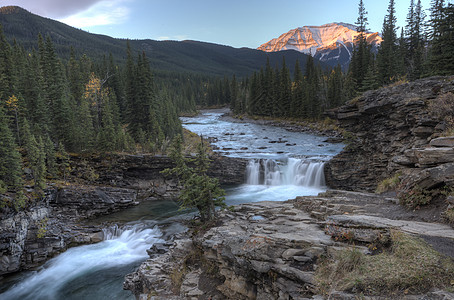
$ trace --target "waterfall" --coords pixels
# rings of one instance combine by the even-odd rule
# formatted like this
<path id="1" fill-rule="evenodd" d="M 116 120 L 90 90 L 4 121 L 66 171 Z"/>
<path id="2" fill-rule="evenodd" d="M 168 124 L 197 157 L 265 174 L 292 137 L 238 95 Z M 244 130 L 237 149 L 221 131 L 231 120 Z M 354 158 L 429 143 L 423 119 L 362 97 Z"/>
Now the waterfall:
<path id="1" fill-rule="evenodd" d="M 320 188 L 325 186 L 324 169 L 324 162 L 305 161 L 300 159 L 289 158 L 285 164 L 281 164 L 272 159 L 258 159 L 250 160 L 247 166 L 246 175 L 248 185 L 266 185 L 270 186 L 285 185 L 295 185 L 300 186 Z"/>
<path id="2" fill-rule="evenodd" d="M 145 224 L 135 224 L 121 228 L 114 226 L 104 232 L 104 241 L 99 243 L 71 248 L 58 256 L 50 260 L 42 267 L 4 293 L 0 295 L 0 299 L 28 300 L 45 299 L 68 299 L 66 293 L 68 285 L 72 285 L 74 290 L 68 289 L 73 293 L 82 293 L 83 289 L 78 289 L 73 286 L 94 284 L 104 269 L 113 271 L 126 267 L 130 270 L 128 265 L 145 260 L 148 256 L 146 250 L 155 243 L 162 242 L 161 233 L 157 226 L 150 228 L 146 228 Z M 92 299 L 93 297 L 85 295 L 76 296 L 71 294 L 71 299 Z M 104 274 L 105 280 L 104 284 L 115 283 L 111 278 Z M 117 288 L 117 284 L 108 287 L 113 291 Z M 110 296 L 114 293 L 110 291 Z"/>

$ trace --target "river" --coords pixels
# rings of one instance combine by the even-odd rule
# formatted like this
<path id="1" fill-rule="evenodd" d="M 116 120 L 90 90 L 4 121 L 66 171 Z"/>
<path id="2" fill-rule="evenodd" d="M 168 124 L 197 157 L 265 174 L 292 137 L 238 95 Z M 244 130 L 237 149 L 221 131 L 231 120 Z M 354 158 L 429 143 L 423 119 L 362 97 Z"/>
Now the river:
<path id="1" fill-rule="evenodd" d="M 16 300 L 23 299 L 136 299 L 129 291 L 122 290 L 122 283 L 125 275 L 133 271 L 143 261 L 148 258 L 146 251 L 153 243 L 162 242 L 170 236 L 185 229 L 178 221 L 194 212 L 179 212 L 177 202 L 152 201 L 142 203 L 138 206 L 115 214 L 97 219 L 97 222 L 107 222 L 120 224 L 104 230 L 105 240 L 99 243 L 72 248 L 52 259 L 35 271 L 23 272 L 0 281 L 0 299 Z M 342 150 L 343 144 L 332 144 L 325 142 L 326 138 L 298 132 L 291 132 L 279 127 L 249 123 L 236 122 L 222 117 L 223 111 L 211 110 L 193 118 L 182 118 L 184 127 L 211 140 L 217 152 L 225 156 L 240 157 L 250 159 L 246 171 L 247 181 L 242 185 L 226 188 L 226 201 L 228 205 L 266 200 L 275 201 L 282 201 L 305 195 L 315 195 L 327 189 L 323 174 L 324 163 Z"/>

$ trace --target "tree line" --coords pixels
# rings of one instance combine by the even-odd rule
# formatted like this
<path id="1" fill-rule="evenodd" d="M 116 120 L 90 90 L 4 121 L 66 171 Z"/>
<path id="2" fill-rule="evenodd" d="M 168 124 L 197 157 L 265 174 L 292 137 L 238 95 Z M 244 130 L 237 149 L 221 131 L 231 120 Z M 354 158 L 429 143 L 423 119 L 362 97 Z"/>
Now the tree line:
<path id="1" fill-rule="evenodd" d="M 366 38 L 368 27 L 367 11 L 362 0 L 360 0 L 358 7 L 358 18 L 356 24 L 359 34 L 354 43 L 351 62 L 347 71 L 343 73 L 339 65 L 331 70 L 323 70 L 310 56 L 302 73 L 300 63 L 296 63 L 292 77 L 284 59 L 281 66 L 271 67 L 268 61 L 265 67 L 248 78 L 238 82 L 235 77 L 222 86 L 222 90 L 230 90 L 226 93 L 230 98 L 230 105 L 235 114 L 246 114 L 262 116 L 306 119 L 311 120 L 320 119 L 326 109 L 337 107 L 366 91 L 392 84 L 434 75 L 454 75 L 454 5 L 443 0 L 433 0 L 430 9 L 430 19 L 425 13 L 420 0 L 411 0 L 405 27 L 401 29 L 399 38 L 396 22 L 395 1 L 390 0 L 383 25 L 382 34 L 383 41 L 378 48 L 378 52 L 374 53 Z"/>
<path id="2" fill-rule="evenodd" d="M 39 193 L 45 186 L 46 179 L 63 178 L 67 169 L 68 153 L 125 151 L 129 152 L 140 151 L 156 153 L 165 149 L 174 135 L 181 134 L 182 128 L 178 117 L 180 97 L 176 97 L 164 87 L 158 86 L 151 71 L 148 59 L 144 53 L 133 54 L 128 43 L 125 47 L 127 59 L 124 66 L 115 65 L 112 55 L 106 56 L 100 61 L 93 61 L 87 56 L 76 57 L 73 50 L 68 61 L 63 61 L 56 55 L 52 41 L 49 37 L 38 36 L 36 50 L 27 51 L 17 43 L 8 43 L 0 26 L 0 193 L 2 202 L 19 208 L 25 204 L 25 197 L 22 191 L 25 183 L 32 185 L 35 191 Z M 7 191 L 11 191 L 16 199 L 6 197 Z M 188 109 L 194 105 L 188 104 Z"/>

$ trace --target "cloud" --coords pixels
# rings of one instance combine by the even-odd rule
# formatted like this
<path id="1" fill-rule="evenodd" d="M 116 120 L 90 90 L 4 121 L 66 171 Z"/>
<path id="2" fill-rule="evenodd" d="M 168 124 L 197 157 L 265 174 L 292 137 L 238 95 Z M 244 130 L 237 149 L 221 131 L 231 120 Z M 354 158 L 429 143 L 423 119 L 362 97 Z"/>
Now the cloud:
<path id="1" fill-rule="evenodd" d="M 59 21 L 60 21 L 74 27 L 81 28 L 85 28 L 95 26 L 101 26 L 115 24 L 119 24 L 123 23 L 129 18 L 130 10 L 127 6 L 123 5 L 128 0 L 115 0 L 113 1 L 103 1 L 96 4 L 84 11 L 70 16 L 65 18 L 60 18 Z"/>
<path id="2" fill-rule="evenodd" d="M 36 14 L 58 20 L 67 24 L 78 28 L 82 28 L 123 23 L 129 18 L 130 10 L 126 4 L 135 0 L 0 0 L 0 6 L 12 5 L 16 5 Z"/>
<path id="3" fill-rule="evenodd" d="M 2 0 L 0 4 L 1 6 L 12 5 L 16 5 L 28 10 L 33 13 L 46 17 L 53 18 L 62 18 L 67 17 L 71 15 L 79 13 L 104 0 L 75 0 L 77 1 L 69 0 L 6 0 Z"/>

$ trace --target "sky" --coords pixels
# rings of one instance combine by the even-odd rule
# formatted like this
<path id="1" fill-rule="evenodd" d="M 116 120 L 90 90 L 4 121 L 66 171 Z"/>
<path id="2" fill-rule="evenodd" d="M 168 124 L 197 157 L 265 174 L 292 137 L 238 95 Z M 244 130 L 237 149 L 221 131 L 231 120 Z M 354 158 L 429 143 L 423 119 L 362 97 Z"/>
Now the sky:
<path id="1" fill-rule="evenodd" d="M 74 27 L 94 33 L 103 34 L 118 38 L 166 40 L 194 40 L 232 46 L 236 48 L 246 47 L 255 48 L 292 29 L 308 25 L 316 26 L 334 22 L 356 23 L 359 0 L 200 0 L 41 0 L 0 0 L 0 6 L 16 5 L 36 14 L 63 22 Z M 381 32 L 384 17 L 387 13 L 388 0 L 363 0 L 365 8 L 368 13 L 369 29 L 374 32 Z M 410 0 L 395 0 L 398 26 L 404 26 Z M 430 6 L 430 0 L 422 0 L 422 7 L 427 10 Z"/>

